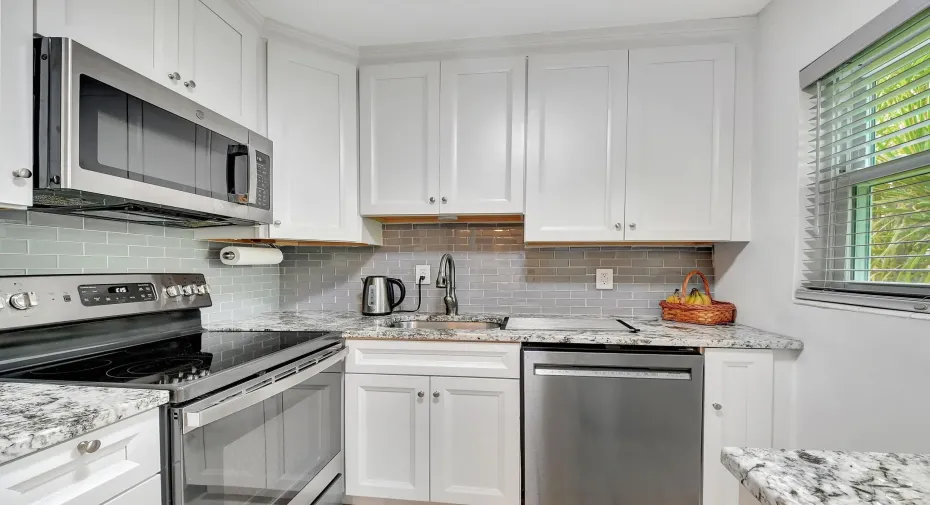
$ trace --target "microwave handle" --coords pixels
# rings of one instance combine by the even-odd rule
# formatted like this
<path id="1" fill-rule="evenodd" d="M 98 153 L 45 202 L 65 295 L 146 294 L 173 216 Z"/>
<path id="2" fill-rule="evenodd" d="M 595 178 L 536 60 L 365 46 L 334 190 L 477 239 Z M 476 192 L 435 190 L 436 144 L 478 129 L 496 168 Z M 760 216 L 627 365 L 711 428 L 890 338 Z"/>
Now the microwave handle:
<path id="1" fill-rule="evenodd" d="M 304 370 L 242 395 L 214 405 L 195 412 L 188 412 L 183 409 L 181 415 L 182 425 L 182 433 L 185 434 L 236 413 L 279 394 L 317 375 L 345 358 L 348 352 L 347 348 L 342 350 L 318 363 Z"/>

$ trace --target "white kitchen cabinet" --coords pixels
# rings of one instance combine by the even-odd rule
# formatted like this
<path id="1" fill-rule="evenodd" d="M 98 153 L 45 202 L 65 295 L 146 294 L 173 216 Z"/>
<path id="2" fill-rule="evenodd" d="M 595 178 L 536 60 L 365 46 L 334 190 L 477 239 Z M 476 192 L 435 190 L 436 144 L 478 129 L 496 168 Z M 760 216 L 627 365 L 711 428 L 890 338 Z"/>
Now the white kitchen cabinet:
<path id="1" fill-rule="evenodd" d="M 271 40 L 268 47 L 268 104 L 269 136 L 275 144 L 273 206 L 275 223 L 270 227 L 269 238 L 342 242 L 380 243 L 380 225 L 359 216 L 359 191 L 357 115 L 357 78 L 355 64 L 326 57 L 306 49 Z"/>
<path id="2" fill-rule="evenodd" d="M 139 485 L 145 485 L 155 476 L 159 486 L 147 485 L 145 496 L 154 503 L 161 503 L 161 488 L 159 474 L 161 467 L 161 455 L 159 411 L 154 409 L 16 460 L 0 466 L 0 503 L 7 505 L 22 505 L 38 503 L 53 503 L 59 505 L 97 505 L 116 498 L 113 503 L 129 503 L 119 495 Z M 79 442 L 99 440 L 99 449 L 81 454 L 78 449 Z"/>
<path id="3" fill-rule="evenodd" d="M 526 61 L 524 57 L 449 61 L 441 62 L 440 121 L 440 214 L 522 214 L 524 210 L 524 136 L 526 85 Z"/>
<path id="4" fill-rule="evenodd" d="M 465 378 L 461 377 L 430 377 L 430 384 L 433 394 L 430 410 L 430 499 L 435 502 L 470 505 L 506 505 L 519 504 L 521 500 L 520 447 L 521 420 L 520 411 L 520 381 L 511 379 Z"/>
<path id="5" fill-rule="evenodd" d="M 0 6 L 0 117 L 4 118 L 0 126 L 0 149 L 4 154 L 0 163 L 0 208 L 11 208 L 22 209 L 32 204 L 33 174 L 32 144 L 32 130 L 33 113 L 32 106 L 32 74 L 33 56 L 32 37 L 33 5 L 28 1 L 4 1 Z"/>
<path id="6" fill-rule="evenodd" d="M 162 475 L 158 474 L 141 483 L 124 493 L 104 503 L 103 505 L 162 505 L 161 488 L 162 490 Z"/>
<path id="7" fill-rule="evenodd" d="M 765 448 L 773 446 L 773 352 L 768 350 L 724 349 L 706 349 L 705 354 L 704 375 L 704 472 L 703 503 L 718 505 L 739 505 L 739 484 L 720 462 L 721 449 L 728 446 Z"/>
<path id="8" fill-rule="evenodd" d="M 360 87 L 359 99 L 361 128 L 361 160 L 360 177 L 361 215 L 410 215 L 439 213 L 439 138 L 440 62 L 363 66 L 359 71 Z"/>
<path id="9" fill-rule="evenodd" d="M 180 0 L 35 0 L 36 30 L 40 35 L 52 37 L 69 37 L 82 44 L 153 80 L 174 88 L 181 86 L 181 82 L 168 76 L 178 71 L 178 21 Z"/>
<path id="10" fill-rule="evenodd" d="M 256 77 L 259 40 L 258 31 L 225 0 L 179 0 L 179 66 L 184 94 L 193 100 L 252 129 L 256 128 L 257 81 Z"/>
<path id="11" fill-rule="evenodd" d="M 174 90 L 216 112 L 253 129 L 257 127 L 258 75 L 257 65 L 260 43 L 258 30 L 226 0 L 36 0 L 36 31 L 45 36 L 68 37 Z"/>
<path id="12" fill-rule="evenodd" d="M 629 103 L 626 175 L 626 241 L 710 241 L 730 239 L 733 192 L 735 101 L 735 47 L 731 44 L 720 44 L 640 49 L 630 50 L 629 79 Z"/>
<path id="13" fill-rule="evenodd" d="M 430 500 L 429 425 L 429 397 L 430 378 L 423 376 L 347 374 L 345 418 L 346 428 L 346 494 L 376 498 L 424 501 Z"/>
<path id="14" fill-rule="evenodd" d="M 528 89 L 526 195 L 525 237 L 528 242 L 603 242 L 623 240 L 626 149 L 628 52 L 619 51 L 531 56 L 529 60 Z"/>

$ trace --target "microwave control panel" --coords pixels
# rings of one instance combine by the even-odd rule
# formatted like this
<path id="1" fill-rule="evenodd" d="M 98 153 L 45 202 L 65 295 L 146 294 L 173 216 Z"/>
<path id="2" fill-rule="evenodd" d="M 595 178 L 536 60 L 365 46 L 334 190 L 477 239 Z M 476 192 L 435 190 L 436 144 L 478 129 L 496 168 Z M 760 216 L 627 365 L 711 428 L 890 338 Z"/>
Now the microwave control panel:
<path id="1" fill-rule="evenodd" d="M 256 164 L 255 168 L 257 176 L 257 193 L 254 206 L 264 209 L 270 209 L 270 201 L 271 191 L 270 186 L 271 182 L 270 173 L 271 157 L 259 151 L 256 151 Z"/>

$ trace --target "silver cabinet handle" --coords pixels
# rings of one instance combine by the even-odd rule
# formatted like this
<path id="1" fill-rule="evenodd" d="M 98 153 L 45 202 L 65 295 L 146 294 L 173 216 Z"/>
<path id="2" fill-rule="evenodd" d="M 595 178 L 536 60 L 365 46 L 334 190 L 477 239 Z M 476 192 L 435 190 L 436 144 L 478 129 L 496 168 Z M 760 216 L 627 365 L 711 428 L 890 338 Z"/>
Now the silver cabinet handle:
<path id="1" fill-rule="evenodd" d="M 433 397 L 435 398 L 439 398 L 440 397 L 440 393 L 437 391 L 433 393 Z"/>
<path id="2" fill-rule="evenodd" d="M 631 223 L 628 225 L 631 230 L 635 230 L 636 228 L 636 223 Z"/>
<path id="3" fill-rule="evenodd" d="M 178 72 L 168 73 L 168 78 L 171 80 L 180 80 L 181 77 Z"/>
<path id="4" fill-rule="evenodd" d="M 190 80 L 185 82 L 184 83 L 185 87 L 187 87 L 190 89 L 194 89 L 196 86 L 196 84 L 194 80 Z"/>
<path id="5" fill-rule="evenodd" d="M 621 223 L 617 223 L 616 222 L 615 227 L 618 230 L 622 230 L 623 226 L 623 224 Z"/>
<path id="6" fill-rule="evenodd" d="M 442 197 L 441 199 L 441 203 L 447 203 L 448 201 L 449 200 L 445 197 Z"/>
<path id="7" fill-rule="evenodd" d="M 33 174 L 31 170 L 27 168 L 22 168 L 13 171 L 12 174 L 14 178 L 20 178 L 27 179 L 31 178 Z"/>
<path id="8" fill-rule="evenodd" d="M 715 410 L 719 411 L 722 410 L 722 405 L 718 403 L 713 403 L 712 406 Z"/>
<path id="9" fill-rule="evenodd" d="M 431 204 L 435 203 L 436 200 L 435 197 L 430 197 L 429 199 L 429 203 Z"/>
<path id="10" fill-rule="evenodd" d="M 418 398 L 424 398 L 425 396 L 425 392 L 421 391 L 420 390 L 417 394 Z"/>
<path id="11" fill-rule="evenodd" d="M 275 220 L 273 223 L 274 225 L 279 226 L 282 224 L 282 221 L 279 220 Z"/>
<path id="12" fill-rule="evenodd" d="M 90 441 L 83 441 L 78 444 L 77 449 L 80 454 L 93 453 L 97 451 L 101 446 L 101 442 L 98 440 L 94 440 Z"/>

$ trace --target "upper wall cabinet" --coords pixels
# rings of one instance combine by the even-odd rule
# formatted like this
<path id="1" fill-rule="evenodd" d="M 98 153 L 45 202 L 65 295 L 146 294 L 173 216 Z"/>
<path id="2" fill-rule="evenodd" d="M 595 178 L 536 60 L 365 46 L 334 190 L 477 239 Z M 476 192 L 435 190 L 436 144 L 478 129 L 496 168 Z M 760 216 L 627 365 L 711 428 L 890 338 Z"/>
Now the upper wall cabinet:
<path id="1" fill-rule="evenodd" d="M 256 128 L 257 80 L 257 60 L 260 43 L 258 31 L 225 0 L 36 0 L 37 32 L 43 35 L 68 37 L 132 69 L 249 128 Z"/>
<path id="2" fill-rule="evenodd" d="M 526 240 L 534 242 L 558 242 L 611 241 L 622 240 L 625 190 L 625 161 L 628 53 L 624 51 L 534 56 L 529 59 L 526 197 Z"/>
<path id="3" fill-rule="evenodd" d="M 577 54 L 535 56 L 530 58 L 527 148 L 526 241 L 533 242 L 708 241 L 730 240 L 733 202 L 735 113 L 735 46 L 724 44 L 656 48 Z"/>
<path id="4" fill-rule="evenodd" d="M 354 64 L 322 56 L 308 50 L 271 40 L 268 47 L 268 103 L 269 134 L 275 145 L 275 165 L 273 196 L 275 223 L 270 230 L 270 238 L 283 239 L 371 243 L 379 238 L 370 234 L 371 229 L 379 236 L 380 225 L 360 218 L 358 206 L 357 103 L 356 68 Z"/>
<path id="5" fill-rule="evenodd" d="M 361 165 L 361 209 L 363 215 L 512 214 L 523 213 L 525 76 L 525 58 L 488 59 L 364 66 L 360 71 Z"/>
<path id="6" fill-rule="evenodd" d="M 4 154 L 0 163 L 0 207 L 21 209 L 31 205 L 33 184 L 32 133 L 32 66 L 33 62 L 32 35 L 32 3 L 24 1 L 6 1 L 0 4 L 0 117 L 4 118 L 0 124 L 0 149 Z"/>
<path id="7" fill-rule="evenodd" d="M 626 240 L 638 241 L 697 240 L 730 240 L 733 183 L 735 83 L 735 49 L 732 44 L 640 49 L 630 51 L 629 104 L 627 154 Z"/>

